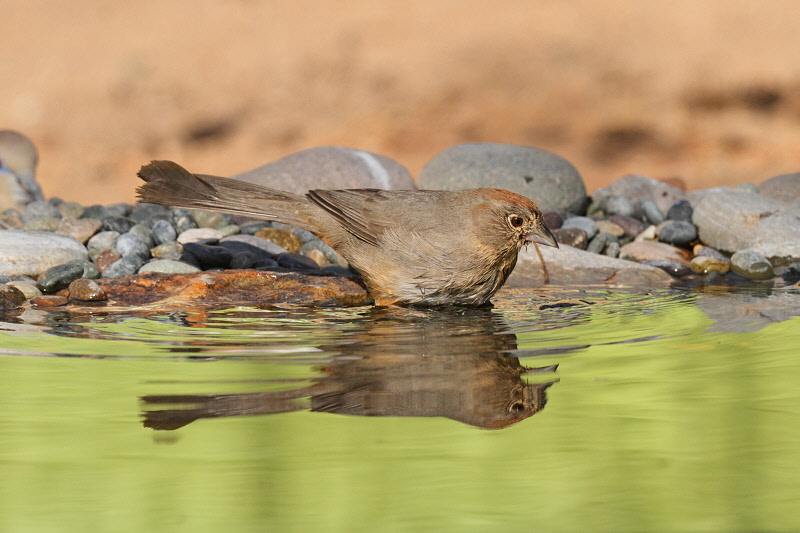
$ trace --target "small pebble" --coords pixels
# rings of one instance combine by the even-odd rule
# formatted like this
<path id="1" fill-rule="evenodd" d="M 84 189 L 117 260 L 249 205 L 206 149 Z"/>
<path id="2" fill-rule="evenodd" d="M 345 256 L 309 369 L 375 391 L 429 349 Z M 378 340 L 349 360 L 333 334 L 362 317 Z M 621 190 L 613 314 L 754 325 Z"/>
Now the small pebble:
<path id="1" fill-rule="evenodd" d="M 24 224 L 21 219 L 21 214 L 17 210 L 13 209 L 5 209 L 0 215 L 0 223 L 9 229 L 16 229 L 21 228 Z"/>
<path id="2" fill-rule="evenodd" d="M 67 264 L 75 264 L 80 266 L 83 268 L 83 272 L 80 278 L 89 279 L 98 279 L 101 275 L 99 268 L 93 263 L 85 260 L 77 259 L 68 262 Z"/>
<path id="3" fill-rule="evenodd" d="M 565 229 L 576 228 L 584 231 L 587 239 L 591 240 L 599 231 L 598 227 L 595 221 L 587 217 L 578 216 L 569 218 L 563 222 L 561 229 Z"/>
<path id="4" fill-rule="evenodd" d="M 228 224 L 217 229 L 225 236 L 229 236 L 234 235 L 241 233 L 240 227 L 235 224 Z"/>
<path id="5" fill-rule="evenodd" d="M 620 215 L 632 217 L 636 215 L 636 206 L 627 198 L 620 196 L 608 196 L 602 198 L 600 202 L 603 212 L 610 216 L 613 215 Z"/>
<path id="6" fill-rule="evenodd" d="M 55 232 L 57 229 L 61 220 L 60 218 L 35 218 L 24 222 L 22 229 L 26 231 L 42 231 Z"/>
<path id="7" fill-rule="evenodd" d="M 12 281 L 12 277 L 7 275 L 0 275 L 0 284 L 4 284 L 9 282 Z"/>
<path id="8" fill-rule="evenodd" d="M 46 294 L 56 292 L 69 286 L 72 281 L 79 278 L 83 275 L 84 269 L 83 265 L 76 263 L 64 263 L 66 264 L 57 265 L 47 270 L 39 277 L 38 284 L 41 291 Z"/>
<path id="9" fill-rule="evenodd" d="M 322 252 L 315 249 L 310 251 L 303 255 L 305 255 L 311 259 L 321 268 L 326 266 L 330 264 L 330 263 Z"/>
<path id="10" fill-rule="evenodd" d="M 194 266 L 185 262 L 167 259 L 157 259 L 144 265 L 139 269 L 139 273 L 154 272 L 174 274 L 188 274 L 202 271 L 196 266 Z"/>
<path id="11" fill-rule="evenodd" d="M 265 270 L 270 270 L 278 267 L 278 262 L 272 259 L 259 259 L 253 264 L 252 268 L 256 269 Z"/>
<path id="12" fill-rule="evenodd" d="M 102 225 L 99 221 L 92 219 L 79 219 L 71 217 L 65 215 L 61 218 L 58 226 L 55 231 L 56 233 L 70 237 L 83 244 L 86 244 L 90 238 L 96 234 L 101 229 Z"/>
<path id="13" fill-rule="evenodd" d="M 682 247 L 688 247 L 691 243 L 697 239 L 698 235 L 697 228 L 690 222 L 672 219 L 664 223 L 659 232 L 659 241 Z"/>
<path id="14" fill-rule="evenodd" d="M 649 200 L 641 200 L 641 210 L 648 222 L 652 225 L 656 225 L 661 224 L 665 220 L 665 216 L 663 213 L 653 201 Z"/>
<path id="15" fill-rule="evenodd" d="M 103 277 L 108 278 L 118 278 L 137 273 L 144 263 L 140 256 L 134 255 L 130 255 L 121 258 L 103 271 Z"/>
<path id="16" fill-rule="evenodd" d="M 152 248 L 155 244 L 154 236 L 151 228 L 144 224 L 136 224 L 128 231 L 131 233 L 139 237 L 148 247 L 148 248 Z M 167 222 L 165 221 L 154 221 L 157 222 Z"/>
<path id="17" fill-rule="evenodd" d="M 558 211 L 550 211 L 543 214 L 543 218 L 546 225 L 550 230 L 557 229 L 561 227 L 563 223 L 563 219 L 561 215 Z"/>
<path id="18" fill-rule="evenodd" d="M 235 224 L 235 219 L 233 216 L 223 213 L 194 209 L 196 210 L 191 210 L 195 220 L 200 228 L 210 228 L 219 229 L 228 225 Z"/>
<path id="19" fill-rule="evenodd" d="M 107 217 L 112 216 L 108 209 L 102 205 L 96 204 L 85 208 L 83 213 L 80 218 L 86 219 L 89 218 L 99 220 L 101 221 Z"/>
<path id="20" fill-rule="evenodd" d="M 692 272 L 690 268 L 678 262 L 665 259 L 651 259 L 642 261 L 639 263 L 659 268 L 674 277 L 683 277 L 688 275 Z"/>
<path id="21" fill-rule="evenodd" d="M 23 210 L 21 218 L 23 222 L 28 222 L 35 219 L 49 218 L 52 219 L 60 219 L 62 215 L 61 214 L 57 207 L 44 200 L 37 200 L 26 205 Z"/>
<path id="22" fill-rule="evenodd" d="M 58 209 L 62 216 L 68 218 L 81 219 L 85 211 L 85 208 L 77 202 L 66 202 L 57 206 Z"/>
<path id="23" fill-rule="evenodd" d="M 310 270 L 319 270 L 318 264 L 308 257 L 300 254 L 288 252 L 286 253 L 280 254 L 275 258 L 279 266 L 284 268 Z"/>
<path id="24" fill-rule="evenodd" d="M 613 257 L 615 258 L 619 256 L 620 252 L 620 246 L 619 242 L 613 241 L 607 245 L 605 250 L 604 250 L 603 254 L 609 257 Z"/>
<path id="25" fill-rule="evenodd" d="M 152 257 L 159 259 L 164 259 L 179 260 L 179 259 L 183 253 L 183 246 L 179 243 L 173 240 L 173 241 L 158 245 L 150 250 Z"/>
<path id="26" fill-rule="evenodd" d="M 255 237 L 263 238 L 280 246 L 289 252 L 293 253 L 297 253 L 304 244 L 301 238 L 291 231 L 277 228 L 263 228 L 256 233 Z"/>
<path id="27" fill-rule="evenodd" d="M 137 256 L 143 261 L 150 257 L 150 247 L 138 236 L 132 233 L 125 233 L 118 238 L 116 246 L 117 251 L 123 258 L 129 256 Z"/>
<path id="28" fill-rule="evenodd" d="M 174 208 L 170 210 L 170 220 L 178 236 L 189 229 L 197 229 L 198 227 L 197 223 L 189 210 L 180 208 Z"/>
<path id="29" fill-rule="evenodd" d="M 5 284 L 0 286 L 0 309 L 13 309 L 18 307 L 24 303 L 26 299 L 25 294 L 18 288 L 11 285 Z"/>
<path id="30" fill-rule="evenodd" d="M 221 231 L 211 228 L 196 228 L 192 229 L 189 229 L 179 234 L 176 241 L 182 244 L 191 243 L 196 243 L 202 241 L 214 240 L 218 241 L 226 237 Z"/>
<path id="31" fill-rule="evenodd" d="M 657 240 L 657 227 L 652 225 L 647 228 L 637 235 L 634 241 L 638 242 L 643 241 L 653 241 Z"/>
<path id="32" fill-rule="evenodd" d="M 195 256 L 187 252 L 183 252 L 178 261 L 186 264 L 201 270 L 201 266 L 199 262 Z"/>
<path id="33" fill-rule="evenodd" d="M 158 220 L 153 223 L 152 230 L 153 239 L 155 245 L 161 245 L 167 243 L 175 242 L 177 237 L 177 232 L 170 222 L 163 220 Z"/>
<path id="34" fill-rule="evenodd" d="M 102 274 L 103 272 L 122 257 L 114 250 L 106 250 L 96 257 L 94 258 L 93 263 L 96 265 Z"/>
<path id="35" fill-rule="evenodd" d="M 566 228 L 562 227 L 562 228 L 554 230 L 552 232 L 558 243 L 581 249 L 586 249 L 588 242 L 587 232 L 582 229 L 574 227 Z"/>
<path id="36" fill-rule="evenodd" d="M 102 221 L 102 227 L 103 231 L 113 231 L 122 234 L 127 233 L 136 223 L 134 220 L 117 216 L 107 216 Z"/>
<path id="37" fill-rule="evenodd" d="M 69 299 L 79 301 L 103 301 L 108 299 L 106 292 L 94 281 L 87 279 L 78 279 L 69 284 Z"/>
<path id="38" fill-rule="evenodd" d="M 119 232 L 111 231 L 107 231 L 98 233 L 89 239 L 86 246 L 89 253 L 89 257 L 94 261 L 100 254 L 106 251 L 113 250 L 115 251 L 117 241 L 120 236 Z"/>
<path id="39" fill-rule="evenodd" d="M 315 236 L 311 236 L 314 238 L 306 242 L 301 248 L 298 253 L 307 255 L 309 251 L 316 249 L 322 252 L 330 263 L 341 266 L 343 268 L 348 268 L 349 264 L 343 257 L 325 242 Z"/>
<path id="40" fill-rule="evenodd" d="M 183 248 L 184 252 L 195 256 L 202 267 L 213 268 L 224 268 L 228 267 L 232 258 L 232 253 L 226 248 L 219 246 L 212 246 L 194 243 L 184 243 Z"/>
<path id="41" fill-rule="evenodd" d="M 786 284 L 795 284 L 800 282 L 800 263 L 791 263 L 781 275 L 782 278 Z"/>
<path id="42" fill-rule="evenodd" d="M 129 217 L 137 223 L 144 223 L 150 225 L 156 220 L 159 219 L 169 218 L 169 210 L 163 206 L 155 204 L 139 203 L 133 209 Z"/>
<path id="43" fill-rule="evenodd" d="M 132 205 L 127 203 L 121 202 L 122 203 L 117 203 L 106 206 L 107 209 L 112 216 L 128 217 L 132 213 L 133 207 Z"/>
<path id="44" fill-rule="evenodd" d="M 699 256 L 708 257 L 722 261 L 729 261 L 729 258 L 720 252 L 715 249 L 708 246 L 698 244 L 694 249 L 693 252 L 696 257 Z"/>
<path id="45" fill-rule="evenodd" d="M 633 239 L 645 229 L 645 225 L 640 221 L 634 218 L 621 215 L 612 215 L 609 220 L 623 228 L 626 237 Z"/>
<path id="46" fill-rule="evenodd" d="M 739 275 L 750 279 L 759 280 L 768 279 L 774 277 L 774 271 L 772 266 L 768 260 L 761 254 L 753 250 L 740 250 L 733 254 L 730 260 L 731 264 L 730 267 L 733 272 Z"/>
<path id="47" fill-rule="evenodd" d="M 595 238 L 591 240 L 591 241 L 586 248 L 586 251 L 597 254 L 602 254 L 606 247 L 610 242 L 616 242 L 616 238 L 612 235 L 604 232 L 600 232 Z"/>
<path id="48" fill-rule="evenodd" d="M 63 204 L 64 200 L 58 197 L 52 197 L 47 200 L 47 202 L 56 207 L 57 207 Z"/>
<path id="49" fill-rule="evenodd" d="M 233 254 L 230 263 L 230 269 L 246 269 L 252 267 L 256 261 L 255 256 L 252 252 L 248 251 L 241 251 Z"/>
<path id="50" fill-rule="evenodd" d="M 255 235 L 256 232 L 263 228 L 267 228 L 272 227 L 272 222 L 266 221 L 255 221 L 242 224 L 240 227 L 241 233 L 251 235 Z"/>
<path id="51" fill-rule="evenodd" d="M 17 281 L 11 280 L 7 285 L 15 287 L 21 291 L 24 295 L 26 299 L 30 299 L 42 295 L 42 293 L 34 283 L 23 281 Z"/>
<path id="52" fill-rule="evenodd" d="M 617 238 L 620 238 L 624 236 L 625 232 L 623 228 L 617 224 L 610 221 L 604 221 L 600 220 L 602 221 L 597 221 L 597 225 L 600 232 L 610 234 Z"/>
<path id="53" fill-rule="evenodd" d="M 31 303 L 37 307 L 57 307 L 65 305 L 69 303 L 69 301 L 66 297 L 58 295 L 43 295 L 31 299 Z"/>
<path id="54" fill-rule="evenodd" d="M 700 274 L 707 274 L 711 272 L 716 272 L 720 274 L 726 274 L 730 269 L 730 261 L 726 258 L 722 260 L 707 256 L 695 256 L 690 263 L 690 267 L 693 272 Z"/>
<path id="55" fill-rule="evenodd" d="M 669 220 L 682 221 L 691 223 L 692 221 L 693 208 L 688 200 L 679 200 L 674 202 L 667 212 L 666 217 Z"/>
<path id="56" fill-rule="evenodd" d="M 288 252 L 284 248 L 270 241 L 253 235 L 241 234 L 227 237 L 220 241 L 219 245 L 225 247 L 233 252 L 245 250 L 253 252 L 256 256 L 257 262 L 260 258 L 258 251 L 265 252 L 270 258 L 281 253 Z"/>

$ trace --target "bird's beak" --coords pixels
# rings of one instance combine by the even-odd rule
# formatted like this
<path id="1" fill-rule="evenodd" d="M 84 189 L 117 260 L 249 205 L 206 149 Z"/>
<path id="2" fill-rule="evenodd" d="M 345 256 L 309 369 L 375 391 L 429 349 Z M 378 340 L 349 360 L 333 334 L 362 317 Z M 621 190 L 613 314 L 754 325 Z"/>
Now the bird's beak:
<path id="1" fill-rule="evenodd" d="M 528 234 L 527 239 L 532 242 L 543 245 L 559 248 L 558 243 L 552 233 L 546 225 L 543 222 L 537 229 Z"/>

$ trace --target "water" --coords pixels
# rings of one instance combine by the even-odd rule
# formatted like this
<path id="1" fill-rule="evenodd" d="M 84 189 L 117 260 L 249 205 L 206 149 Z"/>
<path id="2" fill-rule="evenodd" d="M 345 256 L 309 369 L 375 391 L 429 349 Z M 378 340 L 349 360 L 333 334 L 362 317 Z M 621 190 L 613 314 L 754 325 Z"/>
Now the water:
<path id="1" fill-rule="evenodd" d="M 766 289 L 726 293 L 675 291 L 640 293 L 616 290 L 502 291 L 489 310 L 331 309 L 275 308 L 143 316 L 95 309 L 81 314 L 36 310 L 0 315 L 0 531 L 193 531 L 508 531 L 787 531 L 800 529 L 800 392 L 800 297 L 796 288 Z"/>

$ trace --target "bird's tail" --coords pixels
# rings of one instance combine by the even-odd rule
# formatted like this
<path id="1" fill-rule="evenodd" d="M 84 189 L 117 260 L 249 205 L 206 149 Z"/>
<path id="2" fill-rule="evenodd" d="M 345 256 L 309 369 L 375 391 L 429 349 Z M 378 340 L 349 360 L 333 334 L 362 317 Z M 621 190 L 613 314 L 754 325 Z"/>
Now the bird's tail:
<path id="1" fill-rule="evenodd" d="M 167 206 L 211 210 L 261 219 L 278 221 L 292 226 L 315 231 L 311 219 L 315 206 L 304 196 L 265 187 L 228 178 L 194 174 L 174 162 L 161 160 L 152 162 L 139 169 L 138 176 L 147 183 L 137 188 L 137 194 L 142 201 Z"/>

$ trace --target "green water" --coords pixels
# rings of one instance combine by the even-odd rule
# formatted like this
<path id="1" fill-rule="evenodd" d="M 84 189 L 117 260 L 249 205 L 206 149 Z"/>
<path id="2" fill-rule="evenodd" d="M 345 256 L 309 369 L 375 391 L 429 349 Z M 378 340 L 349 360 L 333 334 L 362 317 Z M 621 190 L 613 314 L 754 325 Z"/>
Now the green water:
<path id="1" fill-rule="evenodd" d="M 796 288 L 740 296 L 670 292 L 572 291 L 554 295 L 570 303 L 539 310 L 542 292 L 503 292 L 491 310 L 443 311 L 352 309 L 247 309 L 141 317 L 96 311 L 84 315 L 30 310 L 0 317 L 0 532 L 234 531 L 800 531 L 800 318 L 791 316 L 800 303 Z M 263 414 L 202 418 L 173 431 L 144 428 L 145 410 L 180 414 L 197 407 L 197 400 L 155 405 L 141 399 L 178 395 L 231 395 L 233 411 L 249 404 Z M 547 405 L 527 405 L 522 392 L 545 392 Z M 556 371 L 522 373 L 522 368 L 557 366 Z"/>

